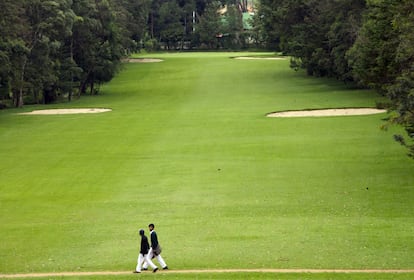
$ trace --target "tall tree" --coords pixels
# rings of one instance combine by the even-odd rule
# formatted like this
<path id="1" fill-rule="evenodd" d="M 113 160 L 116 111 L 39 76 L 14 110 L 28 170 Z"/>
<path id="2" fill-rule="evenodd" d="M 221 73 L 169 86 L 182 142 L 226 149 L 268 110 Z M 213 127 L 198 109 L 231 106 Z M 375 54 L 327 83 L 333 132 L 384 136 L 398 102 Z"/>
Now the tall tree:
<path id="1" fill-rule="evenodd" d="M 68 29 L 66 16 L 69 16 L 66 12 L 69 8 L 70 4 L 69 0 L 56 0 L 45 1 L 36 0 L 32 1 L 21 1 L 23 13 L 22 16 L 24 19 L 22 28 L 18 28 L 19 38 L 10 54 L 10 61 L 14 66 L 10 74 L 11 82 L 15 105 L 19 107 L 23 106 L 23 101 L 24 93 L 32 93 L 37 100 L 39 94 L 43 95 L 44 91 L 56 82 L 57 78 L 55 66 L 55 54 L 59 53 L 59 50 L 62 44 L 61 37 Z"/>
<path id="2" fill-rule="evenodd" d="M 179 5 L 182 10 L 182 17 L 181 21 L 183 26 L 183 34 L 180 48 L 182 49 L 184 48 L 184 41 L 191 41 L 194 34 L 196 17 L 196 1 L 194 0 L 178 0 Z"/>
<path id="3" fill-rule="evenodd" d="M 21 57 L 15 53 L 17 52 L 22 53 L 26 53 L 25 43 L 21 38 L 25 29 L 28 27 L 24 16 L 24 7 L 22 1 L 6 0 L 0 2 L 0 99 L 9 98 L 9 94 L 12 89 L 12 83 L 17 84 L 16 79 L 20 79 L 18 72 L 21 63 L 19 59 Z"/>
<path id="4" fill-rule="evenodd" d="M 394 32 L 392 24 L 397 4 L 397 2 L 392 0 L 369 0 L 367 13 L 365 15 L 364 22 L 359 32 L 358 38 L 350 51 L 349 50 L 348 56 L 355 78 L 361 83 L 377 90 L 384 94 L 389 86 L 394 82 L 397 74 L 396 71 L 395 51 L 398 45 L 398 35 Z"/>
<path id="5" fill-rule="evenodd" d="M 217 47 L 217 36 L 221 31 L 221 18 L 218 10 L 222 7 L 220 2 L 216 1 L 217 2 L 212 2 L 207 5 L 203 15 L 199 17 L 199 22 L 196 29 L 196 34 L 198 34 L 200 42 L 204 44 L 210 48 L 214 48 Z"/>
<path id="6" fill-rule="evenodd" d="M 243 17 L 241 9 L 240 10 L 238 6 L 230 4 L 231 5 L 227 5 L 227 10 L 225 15 L 224 16 L 225 20 L 225 24 L 223 28 L 223 33 L 225 33 L 229 35 L 230 42 L 228 47 L 233 48 L 240 48 L 243 44 L 242 31 L 243 33 Z"/>
<path id="7" fill-rule="evenodd" d="M 357 41 L 349 54 L 350 60 L 354 68 L 354 74 L 361 83 L 377 90 L 388 97 L 390 101 L 389 109 L 396 113 L 391 115 L 390 122 L 399 124 L 406 128 L 407 136 L 396 135 L 395 139 L 408 148 L 410 156 L 414 157 L 414 71 L 414 36 L 412 31 L 414 27 L 414 17 L 412 13 L 414 7 L 414 3 L 409 0 L 396 1 L 388 0 L 370 0 L 368 3 L 368 10 Z"/>
<path id="8" fill-rule="evenodd" d="M 331 72 L 335 78 L 345 81 L 353 81 L 352 68 L 348 62 L 347 53 L 352 47 L 356 40 L 360 28 L 362 24 L 362 14 L 366 7 L 366 0 L 351 0 L 347 1 L 335 1 L 336 5 L 329 12 L 333 14 L 333 21 L 328 32 L 327 36 L 330 52 L 330 58 L 332 62 L 332 67 Z"/>
<path id="9" fill-rule="evenodd" d="M 118 31 L 121 38 L 121 43 L 122 45 L 128 53 L 139 50 L 141 46 L 140 44 L 144 38 L 147 28 L 148 17 L 150 10 L 151 0 L 143 0 L 139 1 L 133 0 L 114 0 L 110 2 L 115 18 L 116 26 L 118 27 Z"/>
<path id="10" fill-rule="evenodd" d="M 28 82 L 35 102 L 42 102 L 47 103 L 55 101 L 58 94 L 62 89 L 59 85 L 63 82 L 61 73 L 66 70 L 62 66 L 62 61 L 68 60 L 68 55 L 64 51 L 64 44 L 67 37 L 71 36 L 72 28 L 75 15 L 71 9 L 72 0 L 54 0 L 52 1 L 41 1 L 34 5 L 32 1 L 28 7 L 28 16 L 31 20 L 33 26 L 39 26 L 39 39 L 36 45 L 32 49 L 27 66 Z"/>
<path id="11" fill-rule="evenodd" d="M 402 125 L 405 129 L 407 133 L 407 137 L 396 135 L 395 139 L 408 148 L 409 155 L 414 158 L 414 32 L 414 15 L 412 12 L 414 9 L 414 3 L 408 0 L 399 1 L 394 14 L 393 24 L 394 33 L 398 34 L 398 45 L 395 51 L 395 62 L 394 64 L 397 68 L 397 76 L 394 83 L 387 88 L 387 95 L 390 99 L 392 103 L 392 109 L 398 113 L 390 121 Z"/>
<path id="12" fill-rule="evenodd" d="M 119 34 L 115 22 L 113 13 L 107 0 L 74 0 L 73 8 L 78 20 L 74 22 L 73 33 L 73 45 L 74 59 L 79 66 L 83 69 L 80 79 L 80 83 L 78 95 L 85 93 L 89 86 L 91 94 L 95 93 L 95 85 L 108 81 L 113 77 L 117 70 L 122 56 L 122 51 Z"/>
<path id="13" fill-rule="evenodd" d="M 162 4 L 159 11 L 160 41 L 165 43 L 167 49 L 174 49 L 182 39 L 184 34 L 184 26 L 180 20 L 184 17 L 184 13 L 175 0 L 171 0 Z"/>

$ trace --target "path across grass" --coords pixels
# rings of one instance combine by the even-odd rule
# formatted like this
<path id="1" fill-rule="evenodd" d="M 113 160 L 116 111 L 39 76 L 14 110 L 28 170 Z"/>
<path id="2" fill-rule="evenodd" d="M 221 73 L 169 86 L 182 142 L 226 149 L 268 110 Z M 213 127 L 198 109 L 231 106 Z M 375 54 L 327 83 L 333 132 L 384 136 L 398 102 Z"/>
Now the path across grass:
<path id="1" fill-rule="evenodd" d="M 414 269 L 193 269 L 191 270 L 178 270 L 158 271 L 157 274 L 187 274 L 232 273 L 264 273 L 287 274 L 301 274 L 305 273 L 316 274 L 356 274 L 387 274 L 414 273 Z M 44 273 L 11 274 L 0 274 L 0 278 L 32 278 L 55 277 L 65 277 L 88 276 L 105 276 L 128 275 L 133 274 L 129 271 L 100 271 L 96 272 L 66 272 Z M 150 271 L 142 273 L 152 273 Z"/>

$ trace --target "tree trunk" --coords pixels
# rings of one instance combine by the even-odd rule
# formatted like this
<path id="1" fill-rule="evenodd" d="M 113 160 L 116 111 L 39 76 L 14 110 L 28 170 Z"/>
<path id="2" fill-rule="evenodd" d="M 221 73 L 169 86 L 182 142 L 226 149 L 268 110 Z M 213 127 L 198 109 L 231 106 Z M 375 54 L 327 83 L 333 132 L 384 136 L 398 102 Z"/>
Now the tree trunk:
<path id="1" fill-rule="evenodd" d="M 20 80 L 19 84 L 19 88 L 18 93 L 16 97 L 16 101 L 15 106 L 19 108 L 23 107 L 24 104 L 23 99 L 24 77 L 25 79 L 25 70 L 27 62 L 27 58 L 24 58 L 22 63 Z"/>
<path id="2" fill-rule="evenodd" d="M 78 93 L 78 98 L 80 98 L 82 93 L 84 93 L 86 91 L 87 79 L 85 79 L 80 85 Z"/>
<path id="3" fill-rule="evenodd" d="M 92 72 L 92 70 L 89 70 L 87 74 L 81 83 L 80 86 L 78 93 L 78 98 L 80 98 L 81 94 L 86 92 L 87 85 L 90 78 L 90 76 Z"/>
<path id="4" fill-rule="evenodd" d="M 151 39 L 155 38 L 154 37 L 154 16 L 152 11 L 150 16 L 151 18 Z"/>
<path id="5" fill-rule="evenodd" d="M 72 69 L 70 72 L 71 77 L 70 82 L 71 83 L 70 86 L 68 97 L 68 102 L 70 102 L 72 101 L 73 91 L 73 87 L 74 79 Z M 70 49 L 70 62 L 72 63 L 74 60 L 73 55 L 74 57 L 73 50 L 73 35 L 71 36 Z M 72 64 L 70 67 L 72 68 Z"/>
<path id="6" fill-rule="evenodd" d="M 92 78 L 92 80 L 90 84 L 90 95 L 94 95 L 94 78 Z"/>

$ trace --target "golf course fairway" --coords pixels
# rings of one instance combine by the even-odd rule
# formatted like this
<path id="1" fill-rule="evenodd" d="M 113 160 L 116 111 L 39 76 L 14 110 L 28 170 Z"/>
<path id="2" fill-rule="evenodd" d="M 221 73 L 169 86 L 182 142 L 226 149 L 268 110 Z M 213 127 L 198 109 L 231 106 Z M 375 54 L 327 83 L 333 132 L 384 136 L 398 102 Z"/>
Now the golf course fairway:
<path id="1" fill-rule="evenodd" d="M 414 273 L 349 273 L 297 273 L 245 272 L 177 274 L 173 271 L 203 269 L 293 269 L 414 270 L 414 161 L 406 155 L 407 151 L 393 140 L 393 134 L 405 132 L 398 126 L 383 130 L 387 113 L 365 115 L 282 118 L 267 118 L 267 114 L 277 111 L 346 108 L 373 108 L 381 98 L 372 91 L 356 89 L 335 80 L 314 78 L 289 69 L 289 59 L 233 59 L 242 56 L 274 57 L 271 53 L 223 53 L 175 53 L 135 55 L 134 58 L 158 59 L 156 63 L 124 63 L 122 69 L 112 81 L 101 86 L 97 96 L 84 96 L 69 103 L 25 106 L 21 109 L 0 110 L 0 275 L 60 272 L 130 271 L 131 275 L 53 276 L 43 279 L 132 279 L 139 248 L 139 229 L 144 228 L 148 237 L 148 223 L 154 223 L 169 271 L 153 275 L 167 279 L 413 279 Z M 20 115 L 35 110 L 78 108 L 108 109 L 96 114 Z"/>

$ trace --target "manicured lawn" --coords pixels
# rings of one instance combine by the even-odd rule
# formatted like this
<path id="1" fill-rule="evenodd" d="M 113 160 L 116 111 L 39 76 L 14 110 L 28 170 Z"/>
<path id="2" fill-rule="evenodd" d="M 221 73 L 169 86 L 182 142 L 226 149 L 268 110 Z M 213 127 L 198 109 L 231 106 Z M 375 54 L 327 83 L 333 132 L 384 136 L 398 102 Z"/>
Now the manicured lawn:
<path id="1" fill-rule="evenodd" d="M 281 119 L 264 117 L 266 113 L 290 109 L 374 106 L 379 97 L 370 91 L 353 90 L 335 81 L 307 77 L 288 68 L 289 60 L 235 60 L 228 57 L 244 54 L 230 53 L 148 54 L 165 60 L 159 63 L 145 64 L 127 64 L 112 82 L 101 87 L 101 95 L 82 98 L 71 103 L 45 106 L 29 106 L 21 110 L 0 111 L 0 274 L 63 271 L 106 271 L 133 270 L 138 252 L 138 230 L 153 222 L 164 250 L 163 255 L 171 269 L 209 268 L 371 268 L 414 269 L 414 161 L 405 155 L 406 151 L 391 139 L 397 128 L 386 131 L 380 129 L 386 114 L 367 116 Z M 93 115 L 23 116 L 15 113 L 40 108 L 95 107 L 112 108 L 113 112 Z M 306 275 L 300 279 L 349 279 L 347 275 Z M 197 279 L 223 279 L 229 275 L 197 275 Z M 381 279 L 409 279 L 409 275 L 381 275 Z M 273 274 L 252 274 L 249 278 L 275 279 Z M 379 275 L 358 275 L 356 279 L 372 279 Z M 297 275 L 280 275 L 280 279 L 297 279 Z M 184 275 L 168 275 L 168 279 L 182 279 Z M 246 278 L 244 274 L 235 274 L 233 279 Z"/>

